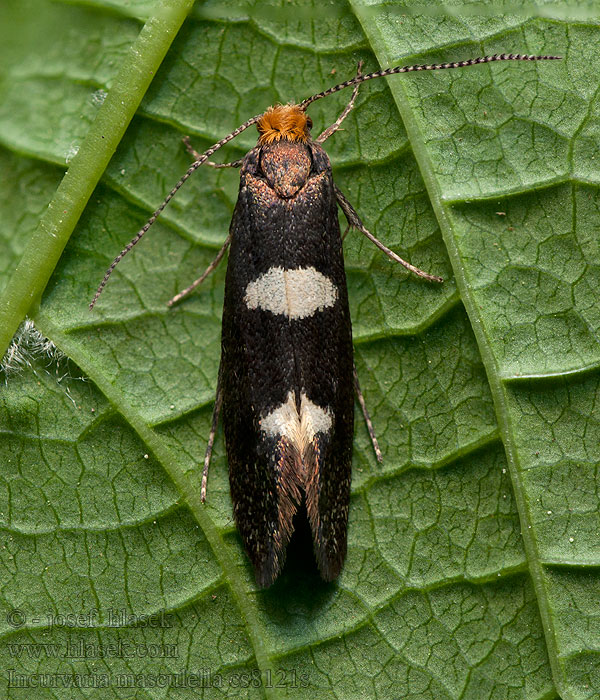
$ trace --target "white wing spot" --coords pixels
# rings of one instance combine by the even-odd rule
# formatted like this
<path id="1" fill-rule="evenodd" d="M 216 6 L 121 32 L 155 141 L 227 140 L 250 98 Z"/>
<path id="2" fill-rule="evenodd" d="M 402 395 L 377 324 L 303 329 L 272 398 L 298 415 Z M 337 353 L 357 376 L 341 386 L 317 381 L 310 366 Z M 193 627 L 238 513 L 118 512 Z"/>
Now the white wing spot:
<path id="1" fill-rule="evenodd" d="M 302 391 L 300 405 L 300 412 L 297 412 L 295 392 L 290 391 L 285 402 L 265 416 L 261 418 L 260 423 L 261 430 L 265 432 L 267 436 L 275 438 L 285 437 L 296 447 L 301 455 L 319 432 L 325 433 L 329 432 L 332 426 L 332 417 L 329 408 L 324 409 L 314 404 Z"/>
<path id="2" fill-rule="evenodd" d="M 316 312 L 335 305 L 338 297 L 338 290 L 330 279 L 312 267 L 285 270 L 280 267 L 273 267 L 247 285 L 244 301 L 249 309 L 261 309 L 276 314 L 284 315 L 291 319 L 300 319 L 310 317 Z"/>

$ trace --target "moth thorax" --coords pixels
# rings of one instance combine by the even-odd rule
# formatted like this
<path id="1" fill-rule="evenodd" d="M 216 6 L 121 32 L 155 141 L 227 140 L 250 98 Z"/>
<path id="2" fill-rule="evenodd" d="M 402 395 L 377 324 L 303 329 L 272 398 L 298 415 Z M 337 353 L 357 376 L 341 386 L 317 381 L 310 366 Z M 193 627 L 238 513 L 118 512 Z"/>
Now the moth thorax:
<path id="1" fill-rule="evenodd" d="M 260 157 L 260 168 L 267 182 L 280 198 L 287 199 L 295 196 L 298 192 L 307 182 L 311 173 L 312 161 L 309 148 L 303 141 L 283 139 L 262 145 Z"/>
<path id="2" fill-rule="evenodd" d="M 259 134 L 259 144 L 264 145 L 284 139 L 294 142 L 306 142 L 309 137 L 309 119 L 305 112 L 297 105 L 290 104 L 271 107 L 263 114 L 257 123 L 257 127 Z"/>

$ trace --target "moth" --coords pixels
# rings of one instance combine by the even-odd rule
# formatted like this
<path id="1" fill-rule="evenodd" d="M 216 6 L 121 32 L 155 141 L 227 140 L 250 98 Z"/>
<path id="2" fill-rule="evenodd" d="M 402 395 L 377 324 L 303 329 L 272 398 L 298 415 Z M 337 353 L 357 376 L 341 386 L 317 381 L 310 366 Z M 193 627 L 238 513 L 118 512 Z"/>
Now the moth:
<path id="1" fill-rule="evenodd" d="M 371 234 L 333 180 L 331 164 L 322 144 L 338 129 L 354 105 L 361 82 L 400 73 L 457 68 L 508 60 L 528 61 L 554 59 L 559 57 L 515 54 L 498 54 L 451 63 L 401 66 L 362 75 L 360 63 L 357 76 L 295 104 L 277 105 L 251 118 L 200 155 L 184 140 L 195 160 L 141 230 L 111 263 L 90 305 L 92 309 L 116 265 L 143 236 L 186 180 L 205 162 L 216 167 L 240 167 L 240 191 L 226 242 L 204 274 L 169 302 L 175 304 L 200 284 L 229 250 L 222 323 L 221 358 L 211 432 L 208 441 L 201 488 L 205 500 L 209 464 L 218 421 L 222 414 L 234 517 L 259 586 L 269 587 L 281 572 L 292 533 L 294 515 L 303 508 L 311 528 L 315 558 L 322 578 L 328 582 L 338 578 L 346 556 L 351 477 L 355 390 L 379 461 L 382 455 L 361 393 L 353 358 L 352 333 L 338 213 L 338 205 L 351 228 L 359 230 L 390 257 L 424 279 L 440 283 L 442 279 L 418 269 L 387 248 Z M 352 85 L 353 96 L 336 121 L 314 140 L 311 135 L 312 122 L 305 110 L 315 101 Z M 255 123 L 259 134 L 258 143 L 243 159 L 227 164 L 210 163 L 209 158 L 224 145 Z"/>

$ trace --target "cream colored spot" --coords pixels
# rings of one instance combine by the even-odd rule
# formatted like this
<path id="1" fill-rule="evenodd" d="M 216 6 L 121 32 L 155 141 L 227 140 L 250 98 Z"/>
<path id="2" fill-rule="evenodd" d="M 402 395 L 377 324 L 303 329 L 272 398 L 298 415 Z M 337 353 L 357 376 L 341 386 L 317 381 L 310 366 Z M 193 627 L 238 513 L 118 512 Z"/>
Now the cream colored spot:
<path id="1" fill-rule="evenodd" d="M 290 391 L 285 402 L 265 416 L 260 419 L 261 430 L 265 432 L 267 436 L 275 438 L 286 437 L 302 455 L 317 433 L 326 433 L 332 428 L 332 418 L 329 408 L 324 409 L 314 404 L 302 391 L 299 414 L 296 407 L 295 391 Z"/>
<path id="2" fill-rule="evenodd" d="M 310 317 L 316 312 L 335 305 L 338 297 L 337 289 L 330 279 L 312 267 L 285 270 L 280 267 L 272 267 L 267 272 L 248 284 L 244 300 L 249 309 L 259 308 L 275 314 L 284 315 L 291 319 L 300 319 Z"/>

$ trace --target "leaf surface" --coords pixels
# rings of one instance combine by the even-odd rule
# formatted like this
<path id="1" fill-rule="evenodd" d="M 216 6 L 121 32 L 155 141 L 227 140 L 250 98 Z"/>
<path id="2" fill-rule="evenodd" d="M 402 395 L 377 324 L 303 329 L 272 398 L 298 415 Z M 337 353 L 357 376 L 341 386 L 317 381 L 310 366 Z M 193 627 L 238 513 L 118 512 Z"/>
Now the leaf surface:
<path id="1" fill-rule="evenodd" d="M 441 3 L 418 15 L 405 5 L 356 2 L 346 5 L 197 4 L 173 44 L 88 205 L 32 319 L 71 360 L 50 362 L 33 334 L 14 351 L 30 368 L 7 376 L 0 406 L 2 588 L 0 622 L 0 684 L 6 697 L 57 697 L 49 687 L 24 690 L 11 686 L 11 678 L 47 674 L 57 683 L 106 683 L 97 697 L 132 698 L 132 683 L 147 697 L 283 697 L 396 698 L 444 700 L 594 698 L 600 683 L 598 463 L 600 459 L 598 264 L 598 18 L 583 15 L 571 24 L 562 16 L 491 15 L 474 3 L 452 13 Z M 235 171 L 201 170 L 180 192 L 143 241 L 120 265 L 92 315 L 86 307 L 104 270 L 190 164 L 180 138 L 188 133 L 200 152 L 269 104 L 301 99 L 351 75 L 359 58 L 367 71 L 402 63 L 428 63 L 506 51 L 562 54 L 563 62 L 490 65 L 372 81 L 361 87 L 357 108 L 327 145 L 336 181 L 374 234 L 413 263 L 446 279 L 442 286 L 428 285 L 395 266 L 355 232 L 344 241 L 358 371 L 385 459 L 377 465 L 365 427 L 357 416 L 348 558 L 340 580 L 327 586 L 317 576 L 306 535 L 299 534 L 280 580 L 268 591 L 257 591 L 232 520 L 222 434 L 217 439 L 205 507 L 198 496 L 218 366 L 224 265 L 188 301 L 169 311 L 164 303 L 207 267 L 226 235 L 238 187 Z M 70 160 L 87 133 L 153 2 L 54 3 L 29 0 L 0 9 L 0 154 L 4 256 L 0 264 L 0 287 L 10 291 L 9 277 Z M 332 123 L 349 96 L 343 93 L 310 107 L 316 131 Z M 223 150 L 222 160 L 240 158 L 254 143 L 250 129 Z M 70 697 L 90 697 L 91 690 L 74 688 Z"/>

